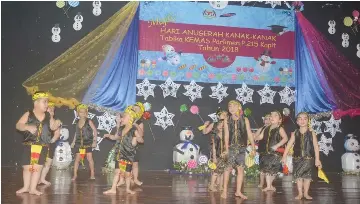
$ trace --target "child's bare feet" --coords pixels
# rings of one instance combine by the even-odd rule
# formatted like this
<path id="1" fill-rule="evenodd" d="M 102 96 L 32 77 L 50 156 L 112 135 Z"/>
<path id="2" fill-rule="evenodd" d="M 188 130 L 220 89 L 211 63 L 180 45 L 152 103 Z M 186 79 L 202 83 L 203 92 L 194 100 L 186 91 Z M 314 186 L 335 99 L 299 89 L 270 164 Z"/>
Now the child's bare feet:
<path id="1" fill-rule="evenodd" d="M 297 200 L 301 200 L 303 196 L 304 195 L 300 194 L 294 198 Z"/>
<path id="2" fill-rule="evenodd" d="M 24 187 L 22 188 L 17 191 L 16 190 L 16 194 L 26 193 L 29 192 L 29 189 Z"/>
<path id="3" fill-rule="evenodd" d="M 136 185 L 140 186 L 144 183 L 138 180 L 135 180 L 133 181 Z"/>
<path id="4" fill-rule="evenodd" d="M 124 180 L 120 180 L 117 184 L 117 187 L 119 187 L 125 184 L 125 181 Z"/>
<path id="5" fill-rule="evenodd" d="M 272 191 L 276 191 L 276 188 L 273 186 L 271 186 L 270 189 Z"/>
<path id="6" fill-rule="evenodd" d="M 115 189 L 110 189 L 108 190 L 103 192 L 103 194 L 108 195 L 116 194 L 116 189 L 114 190 Z"/>
<path id="7" fill-rule="evenodd" d="M 44 184 L 45 185 L 49 185 L 47 186 L 51 185 L 51 183 L 45 180 L 41 180 L 43 181 L 39 181 L 38 184 L 39 185 Z"/>
<path id="8" fill-rule="evenodd" d="M 308 200 L 312 200 L 313 198 L 307 194 L 304 194 L 304 197 Z"/>
<path id="9" fill-rule="evenodd" d="M 35 195 L 39 196 L 43 194 L 42 192 L 36 190 L 33 190 L 29 191 L 29 194 Z"/>
<path id="10" fill-rule="evenodd" d="M 95 180 L 95 176 L 91 176 L 90 179 L 91 180 Z"/>
<path id="11" fill-rule="evenodd" d="M 264 185 L 264 183 L 261 183 L 257 186 L 260 188 L 262 188 Z"/>
<path id="12" fill-rule="evenodd" d="M 245 200 L 247 199 L 247 196 L 243 195 L 241 192 L 236 192 L 235 195 L 237 197 L 239 197 Z"/>
<path id="13" fill-rule="evenodd" d="M 267 187 L 262 190 L 264 192 L 272 190 L 271 189 L 271 187 Z"/>
<path id="14" fill-rule="evenodd" d="M 213 186 L 209 186 L 208 189 L 210 192 L 215 192 L 216 190 Z"/>
<path id="15" fill-rule="evenodd" d="M 223 191 L 221 195 L 221 198 L 226 199 L 227 197 L 227 192 L 225 191 Z"/>
<path id="16" fill-rule="evenodd" d="M 74 175 L 72 179 L 72 181 L 75 181 L 77 179 L 77 175 Z"/>
<path id="17" fill-rule="evenodd" d="M 128 189 L 125 191 L 129 194 L 134 195 L 135 193 L 135 192 L 129 189 Z"/>

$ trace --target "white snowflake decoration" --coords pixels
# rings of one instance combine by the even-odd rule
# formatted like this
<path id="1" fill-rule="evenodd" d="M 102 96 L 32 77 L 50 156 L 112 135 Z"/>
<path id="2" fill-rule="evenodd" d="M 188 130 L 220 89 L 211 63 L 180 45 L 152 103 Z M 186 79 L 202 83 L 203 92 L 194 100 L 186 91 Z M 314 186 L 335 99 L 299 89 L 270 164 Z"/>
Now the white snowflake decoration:
<path id="1" fill-rule="evenodd" d="M 284 89 L 279 92 L 278 92 L 281 98 L 280 101 L 280 103 L 284 103 L 288 105 L 289 107 L 295 100 L 295 91 L 291 89 L 290 89 L 287 85 Z"/>
<path id="2" fill-rule="evenodd" d="M 192 102 L 197 98 L 202 98 L 201 92 L 204 87 L 197 85 L 195 81 L 193 80 L 192 80 L 189 85 L 184 85 L 184 87 L 187 91 L 184 93 L 183 93 L 184 95 L 189 97 L 189 98 Z"/>
<path id="3" fill-rule="evenodd" d="M 75 117 L 72 124 L 76 124 L 76 121 L 80 119 L 78 115 L 77 114 L 76 110 L 74 110 L 74 115 Z M 93 119 L 95 115 L 95 114 L 88 112 L 88 117 L 89 119 Z"/>
<path id="4" fill-rule="evenodd" d="M 321 126 L 322 124 L 323 123 L 316 120 L 313 118 L 310 120 L 310 125 L 312 129 L 313 129 L 316 134 L 317 135 L 321 133 L 322 133 Z"/>
<path id="5" fill-rule="evenodd" d="M 333 138 L 336 134 L 336 132 L 341 132 L 341 130 L 339 126 L 340 126 L 341 120 L 342 119 L 336 120 L 334 119 L 333 115 L 332 115 L 329 121 L 326 121 L 322 122 L 326 125 L 326 129 L 323 131 L 326 132 L 330 133 Z"/>
<path id="6" fill-rule="evenodd" d="M 95 151 L 94 150 L 100 151 L 99 146 L 100 142 L 101 143 L 103 139 L 104 138 L 97 136 L 97 143 L 96 147 L 91 150 Z"/>
<path id="7" fill-rule="evenodd" d="M 174 126 L 172 119 L 175 115 L 173 113 L 169 113 L 165 105 L 161 111 L 162 112 L 154 112 L 154 116 L 156 117 L 156 121 L 154 125 L 161 126 L 163 129 L 164 130 L 169 126 Z"/>
<path id="8" fill-rule="evenodd" d="M 137 84 L 136 85 L 136 86 L 138 89 L 139 90 L 137 94 L 135 95 L 139 96 L 143 96 L 146 101 L 149 95 L 150 97 L 150 95 L 154 97 L 154 89 L 156 85 L 155 84 L 151 84 L 147 78 L 145 78 L 141 83 Z"/>
<path id="9" fill-rule="evenodd" d="M 326 155 L 328 155 L 330 150 L 333 151 L 334 151 L 333 147 L 332 146 L 332 138 L 328 138 L 323 134 L 322 134 L 319 142 L 318 142 L 321 153 L 322 152 Z"/>
<path id="10" fill-rule="evenodd" d="M 271 4 L 271 7 L 274 8 L 277 6 L 281 6 L 281 1 L 266 1 L 265 4 Z"/>
<path id="11" fill-rule="evenodd" d="M 170 95 L 171 96 L 176 98 L 177 92 L 178 88 L 179 90 L 180 84 L 178 84 L 174 83 L 170 77 L 165 81 L 166 82 L 160 85 L 160 86 L 163 91 L 163 94 L 164 98 Z"/>
<path id="12" fill-rule="evenodd" d="M 235 91 L 237 95 L 236 99 L 238 100 L 244 105 L 249 102 L 253 103 L 253 99 L 252 98 L 254 90 L 250 88 L 244 83 L 243 83 L 241 88 L 235 89 Z"/>
<path id="13" fill-rule="evenodd" d="M 116 116 L 114 116 L 110 114 L 107 112 L 106 112 L 101 116 L 97 116 L 98 124 L 98 128 L 96 129 L 103 130 L 107 131 L 110 135 L 111 130 L 116 126 Z"/>
<path id="14" fill-rule="evenodd" d="M 212 113 L 212 114 L 207 115 L 212 119 L 214 123 L 217 122 L 218 122 L 218 118 L 216 113 Z"/>
<path id="15" fill-rule="evenodd" d="M 257 91 L 258 93 L 261 97 L 260 104 L 267 103 L 274 104 L 273 101 L 273 99 L 276 93 L 276 91 L 271 90 L 269 85 L 267 83 L 262 90 Z"/>
<path id="16" fill-rule="evenodd" d="M 212 94 L 208 96 L 212 97 L 210 98 L 214 98 L 218 99 L 218 103 L 220 103 L 224 98 L 228 96 L 227 92 L 226 92 L 228 88 L 229 87 L 223 86 L 223 84 L 219 82 L 216 86 L 212 86 L 210 87 L 212 91 Z"/>

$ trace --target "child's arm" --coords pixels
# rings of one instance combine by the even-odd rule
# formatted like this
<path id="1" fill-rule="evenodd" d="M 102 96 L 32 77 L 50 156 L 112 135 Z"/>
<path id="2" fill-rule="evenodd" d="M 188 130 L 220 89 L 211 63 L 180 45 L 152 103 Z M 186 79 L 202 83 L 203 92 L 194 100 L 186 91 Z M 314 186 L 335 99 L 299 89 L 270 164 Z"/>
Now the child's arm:
<path id="1" fill-rule="evenodd" d="M 137 130 L 136 131 L 139 136 L 139 137 L 143 137 L 144 135 L 144 126 L 142 122 L 140 125 L 135 123 L 134 126 L 135 126 Z"/>
<path id="2" fill-rule="evenodd" d="M 93 131 L 93 142 L 92 147 L 94 147 L 95 149 L 97 142 L 97 130 L 95 126 L 91 120 L 89 120 L 89 124 Z"/>
<path id="3" fill-rule="evenodd" d="M 315 166 L 319 167 L 317 168 L 322 168 L 322 166 L 319 155 L 319 147 L 317 138 L 316 134 L 312 131 L 313 142 L 315 155 Z"/>
<path id="4" fill-rule="evenodd" d="M 22 117 L 19 120 L 16 125 L 16 129 L 20 131 L 28 131 L 32 133 L 33 134 L 35 134 L 37 130 L 37 127 L 33 125 L 28 125 L 26 124 L 28 120 L 29 114 L 29 112 L 25 112 L 27 113 L 24 113 Z"/>
<path id="5" fill-rule="evenodd" d="M 286 157 L 291 148 L 294 144 L 295 140 L 295 135 L 293 131 L 291 134 L 291 137 L 287 144 L 287 145 L 283 154 L 282 164 L 283 162 L 283 164 L 287 163 L 284 161 L 286 161 Z"/>
<path id="6" fill-rule="evenodd" d="M 257 140 L 261 140 L 263 136 L 263 134 L 261 138 L 260 135 L 261 137 L 261 133 L 263 133 L 263 129 L 264 130 L 266 126 L 262 126 L 264 127 L 258 129 L 254 135 L 253 133 L 254 139 L 254 140 L 259 141 Z"/>
<path id="7" fill-rule="evenodd" d="M 54 132 L 54 135 L 51 141 L 51 143 L 53 143 L 57 141 L 60 137 L 60 128 L 58 129 Z"/>
<path id="8" fill-rule="evenodd" d="M 75 146 L 76 134 L 75 132 L 72 143 L 71 144 L 71 148 L 73 148 Z"/>
<path id="9" fill-rule="evenodd" d="M 53 131 L 57 130 L 58 129 L 59 129 L 62 124 L 63 123 L 59 120 L 55 120 L 55 119 L 51 117 L 50 120 L 50 129 Z"/>
<path id="10" fill-rule="evenodd" d="M 213 151 L 212 156 L 213 158 L 212 159 L 215 164 L 216 162 L 216 154 L 215 141 L 214 137 L 211 137 L 212 147 L 212 153 Z"/>
<path id="11" fill-rule="evenodd" d="M 202 132 L 203 134 L 207 134 L 213 129 L 214 123 L 210 123 L 209 121 L 206 121 L 204 124 L 205 127 Z"/>
<path id="12" fill-rule="evenodd" d="M 248 118 L 245 118 L 245 122 L 248 136 L 248 140 L 249 140 L 252 147 L 252 152 L 255 156 L 256 151 L 255 144 L 252 131 L 251 130 L 250 124 Z"/>
<path id="13" fill-rule="evenodd" d="M 280 142 L 273 146 L 272 149 L 275 151 L 280 147 L 284 145 L 288 140 L 287 134 L 286 134 L 285 130 L 281 127 L 279 131 L 281 138 L 282 138 Z"/>
<path id="14" fill-rule="evenodd" d="M 137 127 L 137 131 L 136 129 L 134 133 L 135 134 L 135 138 L 137 143 L 144 143 L 143 134 L 140 133 L 143 132 L 141 126 L 139 125 L 135 127 Z"/>
<path id="15" fill-rule="evenodd" d="M 224 120 L 224 128 L 223 126 L 224 130 L 224 139 L 225 145 L 224 143 L 225 149 L 225 151 L 221 154 L 226 155 L 228 153 L 229 149 L 229 130 L 227 118 L 225 119 Z"/>

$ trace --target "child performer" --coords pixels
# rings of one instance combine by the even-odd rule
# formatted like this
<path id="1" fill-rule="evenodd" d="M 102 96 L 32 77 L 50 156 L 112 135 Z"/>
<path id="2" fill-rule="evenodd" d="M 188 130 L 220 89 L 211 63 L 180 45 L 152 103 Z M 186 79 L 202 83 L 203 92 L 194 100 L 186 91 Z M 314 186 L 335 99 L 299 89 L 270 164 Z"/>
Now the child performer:
<path id="1" fill-rule="evenodd" d="M 74 175 L 72 179 L 74 181 L 77 177 L 77 173 L 80 160 L 83 165 L 85 154 L 89 163 L 90 171 L 91 172 L 90 179 L 93 180 L 95 179 L 94 165 L 94 161 L 92 155 L 92 148 L 95 148 L 97 143 L 96 136 L 97 138 L 97 131 L 95 126 L 92 121 L 88 117 L 88 106 L 84 104 L 77 105 L 77 114 L 80 119 L 76 122 L 76 130 L 74 138 L 71 147 L 73 148 L 75 147 L 76 156 L 74 164 Z"/>
<path id="2" fill-rule="evenodd" d="M 117 146 L 116 150 L 115 173 L 113 181 L 112 188 L 104 192 L 104 194 L 116 194 L 116 187 L 120 177 L 125 176 L 126 192 L 130 194 L 136 193 L 130 189 L 132 165 L 135 157 L 137 144 L 143 142 L 143 135 L 141 135 L 143 127 L 135 123 L 134 125 L 134 120 L 137 120 L 137 114 L 130 107 L 125 110 L 124 116 L 121 120 L 120 126 L 121 126 L 118 130 L 116 135 L 112 135 L 108 134 L 104 135 L 104 138 L 109 138 L 113 140 L 120 140 Z"/>
<path id="3" fill-rule="evenodd" d="M 255 155 L 256 152 L 254 140 L 249 121 L 243 114 L 241 103 L 236 100 L 231 100 L 228 104 L 228 108 L 230 115 L 229 120 L 225 119 L 224 129 L 229 132 L 228 137 L 225 133 L 225 154 L 228 157 L 227 166 L 224 173 L 224 188 L 221 197 L 226 199 L 230 172 L 231 172 L 232 168 L 236 168 L 237 170 L 236 189 L 235 196 L 244 199 L 248 199 L 245 195 L 241 193 L 241 189 L 243 181 L 244 176 L 245 158 L 245 154 L 248 140 L 250 141 L 252 148 L 251 155 Z"/>
<path id="4" fill-rule="evenodd" d="M 141 149 L 140 144 L 142 147 L 144 140 L 143 138 L 141 143 L 141 141 L 140 141 L 136 147 L 136 153 L 133 164 L 132 169 L 132 178 L 133 176 L 132 182 L 139 186 L 140 186 L 143 184 L 142 182 L 138 180 L 139 174 L 139 167 L 140 147 Z M 145 109 L 144 105 L 140 102 L 138 102 L 134 104 L 136 105 L 131 106 L 127 107 L 135 112 L 135 116 L 138 120 L 136 122 L 141 128 L 137 131 L 141 131 L 139 133 L 139 135 L 144 135 L 143 125 L 142 114 L 144 113 Z M 120 177 L 120 179 L 117 185 L 118 186 L 125 184 L 124 177 Z"/>
<path id="5" fill-rule="evenodd" d="M 309 196 L 309 191 L 312 174 L 314 165 L 319 168 L 323 167 L 322 166 L 319 156 L 319 150 L 317 138 L 315 132 L 311 131 L 308 125 L 309 123 L 309 115 L 305 112 L 300 112 L 297 117 L 297 124 L 299 125 L 299 129 L 298 129 L 293 132 L 283 155 L 282 162 L 284 165 L 286 162 L 286 157 L 292 146 L 294 145 L 293 150 L 294 150 L 293 157 L 293 176 L 296 180 L 298 191 L 298 195 L 294 198 L 300 200 L 303 196 L 310 201 L 313 198 Z"/>
<path id="6" fill-rule="evenodd" d="M 259 139 L 258 139 L 260 135 L 264 130 L 267 126 L 271 125 L 270 118 L 270 114 L 268 114 L 264 116 L 263 120 L 264 126 L 262 128 L 258 129 L 256 133 L 255 134 L 254 138 L 257 142 Z M 258 186 L 259 188 L 263 188 L 265 179 L 265 174 L 261 173 L 260 174 L 260 182 Z"/>
<path id="7" fill-rule="evenodd" d="M 275 187 L 272 184 L 277 174 L 280 170 L 281 166 L 281 157 L 280 153 L 276 151 L 278 148 L 283 146 L 287 142 L 288 138 L 286 133 L 284 129 L 280 126 L 281 124 L 282 118 L 281 114 L 277 111 L 272 111 L 270 121 L 271 121 L 271 125 L 265 128 L 263 132 L 259 135 L 258 139 L 259 139 L 258 151 L 260 155 L 260 173 L 265 175 L 267 187 L 262 190 L 265 191 L 276 191 Z"/>
<path id="8" fill-rule="evenodd" d="M 28 192 L 35 195 L 41 195 L 42 193 L 37 190 L 36 187 L 38 183 L 43 165 L 45 161 L 48 148 L 45 147 L 51 142 L 51 131 L 55 131 L 61 126 L 61 122 L 58 120 L 54 120 L 47 111 L 48 105 L 48 94 L 44 92 L 36 92 L 32 97 L 34 104 L 33 110 L 27 111 L 19 120 L 16 125 L 16 129 L 22 132 L 25 138 L 23 143 L 24 147 L 23 157 L 22 161 L 23 167 L 23 179 L 24 185 L 21 189 L 16 192 L 17 194 L 22 193 Z"/>
<path id="9" fill-rule="evenodd" d="M 48 156 L 46 160 L 46 162 L 42 170 L 41 175 L 39 182 L 39 184 L 51 185 L 51 183 L 45 180 L 48 173 L 52 163 L 52 161 L 56 146 L 56 141 L 59 139 L 60 135 L 60 128 L 56 129 L 58 130 L 52 132 L 53 136 L 53 137 L 50 144 L 49 143 L 48 152 Z M 48 107 L 47 111 L 50 115 L 50 117 L 54 119 L 55 109 L 55 104 L 52 102 L 48 102 Z"/>
<path id="10" fill-rule="evenodd" d="M 213 163 L 217 164 L 217 163 L 225 149 L 224 144 L 224 135 L 229 133 L 228 132 L 228 131 L 225 133 L 224 128 L 224 121 L 228 116 L 227 117 L 227 112 L 222 110 L 218 110 L 217 112 L 217 116 L 219 120 L 219 122 L 215 123 L 211 123 L 211 125 L 209 121 L 206 121 L 204 125 L 205 127 L 203 130 L 203 134 L 207 134 L 211 132 L 212 136 L 211 137 L 211 158 L 213 162 Z M 215 186 L 214 188 L 215 182 L 217 179 L 220 183 L 219 188 L 222 189 L 223 178 L 222 171 L 219 175 L 217 171 L 213 171 L 212 173 L 211 180 L 209 188 L 209 191 L 216 191 Z M 215 130 L 213 130 L 214 125 L 215 126 Z"/>

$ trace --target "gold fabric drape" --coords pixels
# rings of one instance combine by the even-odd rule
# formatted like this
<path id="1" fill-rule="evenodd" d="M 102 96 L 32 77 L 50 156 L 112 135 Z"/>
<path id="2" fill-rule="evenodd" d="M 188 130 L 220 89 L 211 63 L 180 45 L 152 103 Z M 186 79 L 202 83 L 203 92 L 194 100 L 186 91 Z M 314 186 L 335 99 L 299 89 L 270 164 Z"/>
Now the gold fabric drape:
<path id="1" fill-rule="evenodd" d="M 50 100 L 54 102 L 57 107 L 65 105 L 72 109 L 80 103 L 84 94 L 99 70 L 100 66 L 105 66 L 104 73 L 106 72 L 106 65 L 103 65 L 104 60 L 107 55 L 113 55 L 117 51 L 112 49 L 117 49 L 125 36 L 139 5 L 139 2 L 130 2 L 121 9 L 106 21 L 54 60 L 48 64 L 39 71 L 29 78 L 22 84 L 30 95 L 38 91 L 45 91 L 50 93 Z"/>

